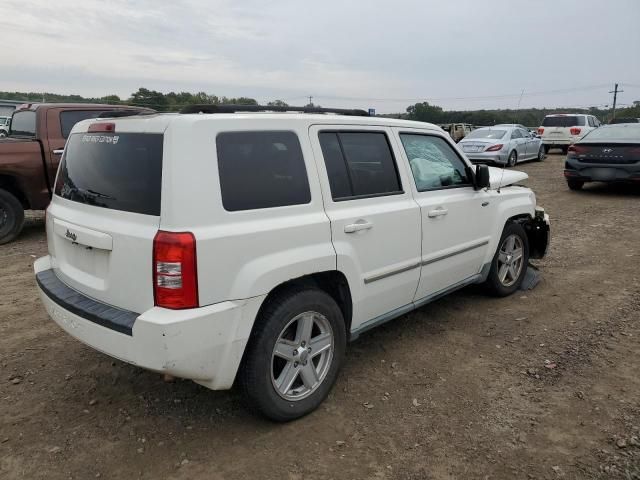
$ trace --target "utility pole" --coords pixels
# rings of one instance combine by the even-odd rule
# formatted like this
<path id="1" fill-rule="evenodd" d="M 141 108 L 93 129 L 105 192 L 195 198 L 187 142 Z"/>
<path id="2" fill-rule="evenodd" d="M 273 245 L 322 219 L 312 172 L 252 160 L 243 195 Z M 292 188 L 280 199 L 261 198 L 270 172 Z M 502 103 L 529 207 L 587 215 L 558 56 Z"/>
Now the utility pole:
<path id="1" fill-rule="evenodd" d="M 310 106 L 313 105 L 312 100 L 313 97 L 311 96 L 309 96 L 309 104 Z"/>
<path id="2" fill-rule="evenodd" d="M 620 93 L 624 92 L 624 90 L 619 90 L 618 87 L 618 83 L 615 83 L 614 90 L 609 92 L 610 94 L 613 93 L 613 101 L 612 116 L 612 120 L 615 120 L 615 115 L 617 98 L 617 94 Z"/>

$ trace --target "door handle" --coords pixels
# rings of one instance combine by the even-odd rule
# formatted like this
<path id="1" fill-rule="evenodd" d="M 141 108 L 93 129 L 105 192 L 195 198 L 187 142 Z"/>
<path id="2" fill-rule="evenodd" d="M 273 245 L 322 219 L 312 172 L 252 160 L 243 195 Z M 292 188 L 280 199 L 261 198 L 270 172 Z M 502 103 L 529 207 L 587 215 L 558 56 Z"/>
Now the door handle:
<path id="1" fill-rule="evenodd" d="M 428 212 L 428 217 L 430 218 L 434 218 L 447 215 L 448 214 L 448 210 L 440 207 L 440 208 L 435 209 Z"/>
<path id="2" fill-rule="evenodd" d="M 368 230 L 372 228 L 373 224 L 369 222 L 362 220 L 358 220 L 356 223 L 345 225 L 344 230 L 345 233 L 354 233 L 360 231 Z"/>
<path id="3" fill-rule="evenodd" d="M 62 155 L 64 153 L 64 149 L 54 149 L 52 153 L 55 155 Z"/>

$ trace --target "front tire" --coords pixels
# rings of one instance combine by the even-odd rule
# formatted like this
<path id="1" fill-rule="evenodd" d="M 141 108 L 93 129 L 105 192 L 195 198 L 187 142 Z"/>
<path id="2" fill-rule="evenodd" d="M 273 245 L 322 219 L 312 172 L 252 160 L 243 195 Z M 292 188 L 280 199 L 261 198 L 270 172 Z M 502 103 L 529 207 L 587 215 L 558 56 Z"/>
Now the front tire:
<path id="1" fill-rule="evenodd" d="M 542 162 L 545 158 L 546 154 L 546 150 L 544 146 L 541 145 L 538 152 L 537 161 Z"/>
<path id="2" fill-rule="evenodd" d="M 24 210 L 19 200 L 12 194 L 6 190 L 0 189 L 0 245 L 10 242 L 16 238 L 22 230 L 24 223 Z"/>
<path id="3" fill-rule="evenodd" d="M 346 347 L 346 329 L 341 310 L 333 298 L 324 291 L 313 288 L 299 288 L 285 291 L 269 301 L 256 321 L 239 374 L 239 385 L 250 408 L 272 420 L 282 422 L 297 419 L 313 411 L 324 401 L 336 380 L 343 360 Z"/>
<path id="4" fill-rule="evenodd" d="M 522 283 L 528 265 L 529 255 L 529 248 L 528 239 L 526 233 L 521 225 L 517 223 L 509 223 L 505 226 L 492 262 L 490 271 L 486 281 L 485 285 L 490 293 L 496 296 L 502 297 L 510 295 L 516 291 Z"/>

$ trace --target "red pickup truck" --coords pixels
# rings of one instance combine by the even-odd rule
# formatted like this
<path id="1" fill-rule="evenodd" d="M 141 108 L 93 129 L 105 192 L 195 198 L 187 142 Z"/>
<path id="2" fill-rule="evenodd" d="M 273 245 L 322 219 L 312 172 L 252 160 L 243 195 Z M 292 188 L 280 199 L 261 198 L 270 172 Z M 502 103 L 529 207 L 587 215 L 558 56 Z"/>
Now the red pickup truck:
<path id="1" fill-rule="evenodd" d="M 0 139 L 0 245 L 11 241 L 17 237 L 23 228 L 25 209 L 45 210 L 50 200 L 58 165 L 67 139 L 73 126 L 79 121 L 100 116 L 118 116 L 154 112 L 148 109 L 125 106 L 90 104 L 25 104 L 18 107 L 13 114 L 8 137 Z"/>

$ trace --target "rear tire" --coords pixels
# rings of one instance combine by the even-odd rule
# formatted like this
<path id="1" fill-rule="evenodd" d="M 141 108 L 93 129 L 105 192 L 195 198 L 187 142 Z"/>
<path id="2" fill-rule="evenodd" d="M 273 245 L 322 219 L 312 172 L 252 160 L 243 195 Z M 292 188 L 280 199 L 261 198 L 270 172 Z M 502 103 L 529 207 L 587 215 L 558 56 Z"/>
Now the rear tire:
<path id="1" fill-rule="evenodd" d="M 551 147 L 547 145 L 544 145 L 544 148 L 545 154 L 548 154 L 551 149 Z"/>
<path id="2" fill-rule="evenodd" d="M 573 191 L 581 190 L 584 185 L 584 181 L 568 179 L 567 184 L 570 190 L 575 190 Z"/>
<path id="3" fill-rule="evenodd" d="M 346 347 L 346 329 L 341 310 L 333 298 L 324 291 L 313 288 L 298 288 L 284 291 L 269 301 L 256 321 L 238 376 L 238 382 L 249 408 L 272 420 L 282 422 L 293 420 L 312 412 L 324 401 L 336 380 L 343 360 Z"/>
<path id="4" fill-rule="evenodd" d="M 517 163 L 517 153 L 515 150 L 511 152 L 508 158 L 507 163 L 508 166 L 511 167 L 515 166 Z"/>
<path id="5" fill-rule="evenodd" d="M 568 146 L 563 146 L 562 149 L 562 154 L 565 155 L 568 153 Z"/>
<path id="6" fill-rule="evenodd" d="M 521 225 L 517 223 L 507 223 L 502 233 L 498 247 L 492 261 L 490 272 L 485 282 L 485 286 L 489 293 L 495 296 L 502 297 L 510 295 L 516 291 L 521 285 L 527 270 L 529 257 L 529 248 L 528 239 L 525 231 Z"/>
<path id="7" fill-rule="evenodd" d="M 0 189 L 0 245 L 10 242 L 18 236 L 22 230 L 24 223 L 24 210 L 19 200 L 12 194 L 6 190 Z"/>

